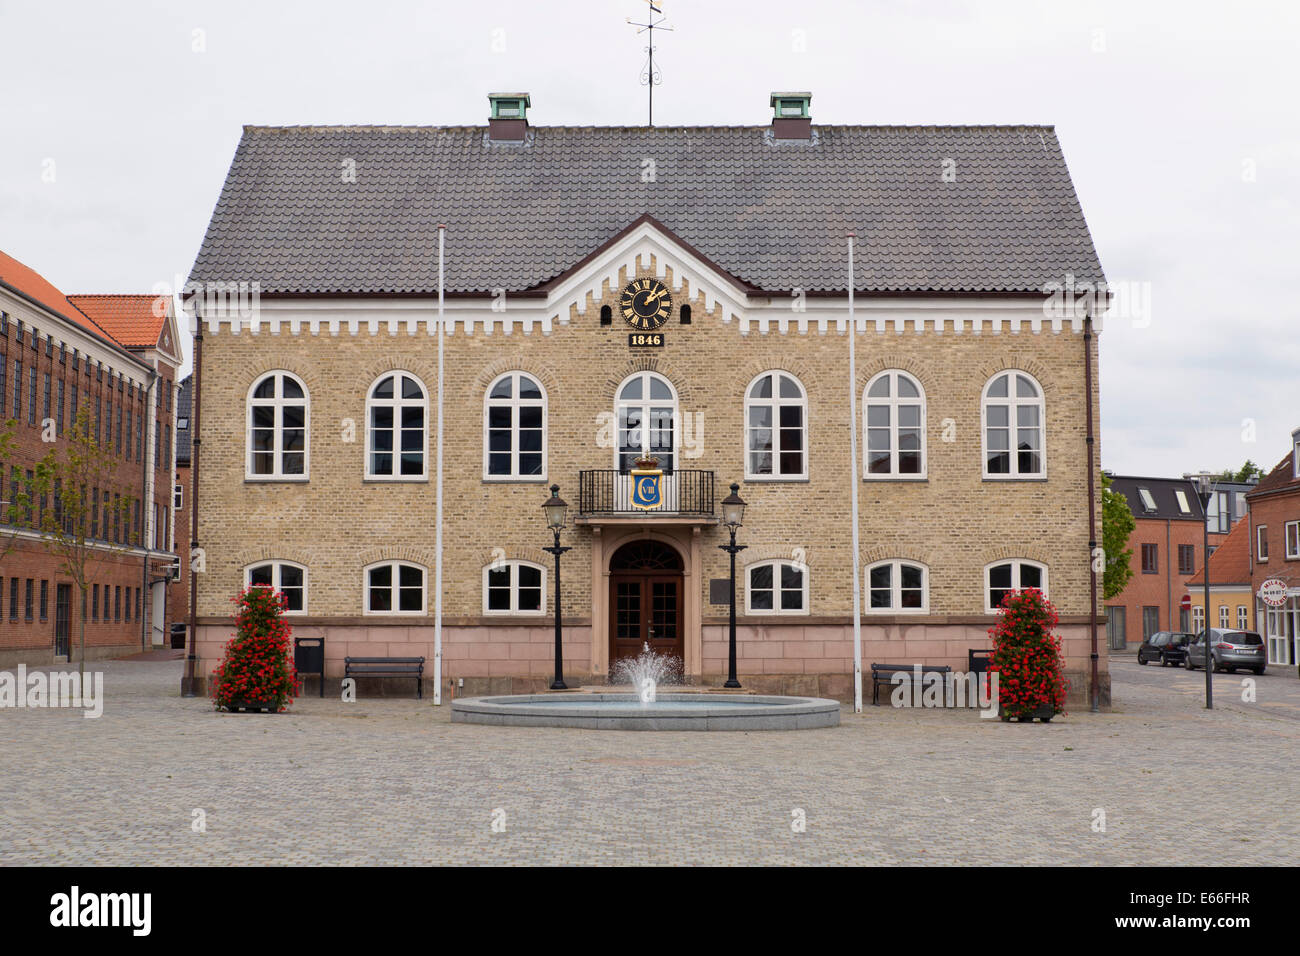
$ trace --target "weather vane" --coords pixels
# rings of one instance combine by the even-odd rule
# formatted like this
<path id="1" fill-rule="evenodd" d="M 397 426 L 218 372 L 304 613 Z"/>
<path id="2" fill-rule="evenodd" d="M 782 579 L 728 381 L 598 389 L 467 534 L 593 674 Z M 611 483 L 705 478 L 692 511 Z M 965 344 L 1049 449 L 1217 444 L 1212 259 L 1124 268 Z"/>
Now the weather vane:
<path id="1" fill-rule="evenodd" d="M 653 126 L 653 88 L 662 82 L 661 72 L 654 66 L 654 51 L 653 32 L 656 28 L 670 31 L 675 28 L 661 26 L 666 20 L 660 5 L 656 5 L 660 0 L 647 0 L 649 9 L 646 23 L 637 23 L 627 17 L 626 23 L 639 27 L 637 34 L 648 31 L 647 59 L 640 77 L 641 84 L 648 86 L 648 125 Z M 659 21 L 654 19 L 656 14 L 660 15 Z"/>

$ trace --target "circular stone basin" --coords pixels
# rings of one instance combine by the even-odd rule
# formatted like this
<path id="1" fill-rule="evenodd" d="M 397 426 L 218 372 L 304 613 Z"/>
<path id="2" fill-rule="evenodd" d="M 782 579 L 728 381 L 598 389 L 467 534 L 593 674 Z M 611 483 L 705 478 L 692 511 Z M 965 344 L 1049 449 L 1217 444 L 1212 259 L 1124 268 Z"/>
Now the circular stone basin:
<path id="1" fill-rule="evenodd" d="M 452 703 L 452 721 L 507 726 L 573 727 L 606 730 L 706 731 L 795 730 L 839 726 L 841 705 L 835 700 L 808 697 L 717 695 L 694 693 L 659 693 L 654 703 L 642 703 L 636 695 L 624 693 L 579 693 L 571 694 L 542 694 L 456 699 Z"/>

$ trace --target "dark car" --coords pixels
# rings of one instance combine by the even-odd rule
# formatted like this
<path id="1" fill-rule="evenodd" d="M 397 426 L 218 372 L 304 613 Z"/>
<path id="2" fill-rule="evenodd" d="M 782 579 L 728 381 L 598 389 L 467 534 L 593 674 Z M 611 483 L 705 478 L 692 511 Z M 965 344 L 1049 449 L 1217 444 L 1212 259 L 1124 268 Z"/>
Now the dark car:
<path id="1" fill-rule="evenodd" d="M 1251 670 L 1257 675 L 1262 675 L 1266 668 L 1265 646 L 1261 636 L 1257 632 L 1212 628 L 1210 632 L 1212 669 L 1216 672 L 1224 670 L 1234 674 L 1238 668 Z M 1205 633 L 1203 630 L 1187 647 L 1184 662 L 1185 667 L 1190 671 L 1205 666 Z"/>
<path id="2" fill-rule="evenodd" d="M 1143 665 L 1158 660 L 1162 666 L 1179 666 L 1184 662 L 1187 645 L 1194 639 L 1194 635 L 1188 632 L 1178 632 L 1158 631 L 1147 638 L 1140 647 L 1137 655 L 1138 663 Z"/>

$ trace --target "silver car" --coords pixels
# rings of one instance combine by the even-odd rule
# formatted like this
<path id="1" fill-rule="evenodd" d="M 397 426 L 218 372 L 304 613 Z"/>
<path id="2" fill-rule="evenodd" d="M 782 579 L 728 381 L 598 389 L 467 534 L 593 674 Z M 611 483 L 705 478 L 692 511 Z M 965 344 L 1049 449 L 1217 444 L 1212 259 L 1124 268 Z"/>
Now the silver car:
<path id="1" fill-rule="evenodd" d="M 1212 668 L 1214 672 L 1225 671 L 1233 673 L 1239 668 L 1252 670 L 1256 675 L 1264 674 L 1266 667 L 1265 647 L 1261 636 L 1255 632 L 1237 630 L 1210 628 Z M 1185 669 L 1192 670 L 1205 666 L 1205 632 L 1201 631 L 1187 647 L 1184 662 Z"/>

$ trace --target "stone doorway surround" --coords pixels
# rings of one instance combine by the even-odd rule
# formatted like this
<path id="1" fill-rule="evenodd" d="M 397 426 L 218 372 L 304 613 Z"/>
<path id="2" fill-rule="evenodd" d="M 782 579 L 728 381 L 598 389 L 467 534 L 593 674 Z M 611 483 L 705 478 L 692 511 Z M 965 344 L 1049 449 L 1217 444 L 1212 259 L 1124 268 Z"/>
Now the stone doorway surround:
<path id="1" fill-rule="evenodd" d="M 703 655 L 701 553 L 701 527 L 707 520 L 678 524 L 649 523 L 639 518 L 612 518 L 590 523 L 592 535 L 591 599 L 592 617 L 591 673 L 603 681 L 609 670 L 610 560 L 620 547 L 632 541 L 646 539 L 662 542 L 674 548 L 681 556 L 683 564 L 683 670 L 687 680 L 696 682 L 701 678 Z"/>

